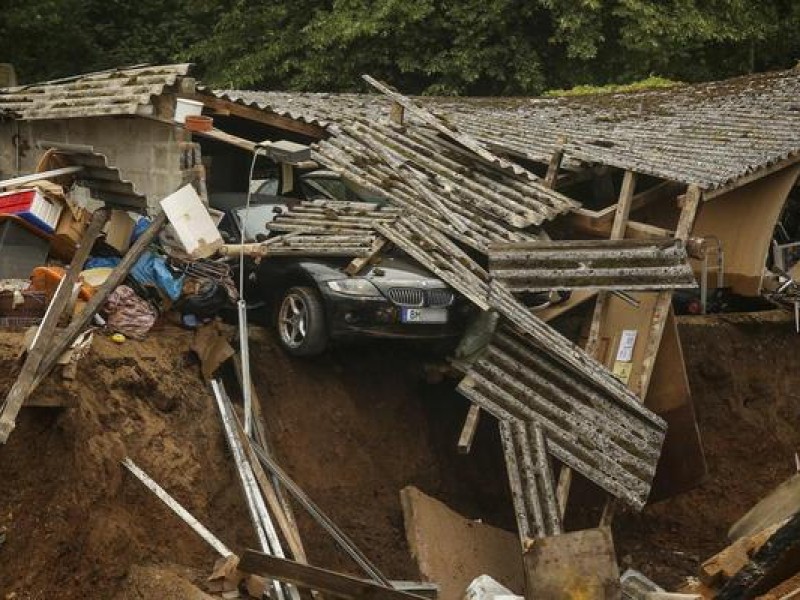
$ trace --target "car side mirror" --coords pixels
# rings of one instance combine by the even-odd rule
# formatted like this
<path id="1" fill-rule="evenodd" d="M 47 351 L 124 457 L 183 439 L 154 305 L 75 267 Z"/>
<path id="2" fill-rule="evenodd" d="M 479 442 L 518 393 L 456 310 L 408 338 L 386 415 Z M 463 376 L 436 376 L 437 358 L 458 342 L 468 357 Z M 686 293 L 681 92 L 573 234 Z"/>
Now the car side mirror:
<path id="1" fill-rule="evenodd" d="M 263 233 L 260 233 L 256 234 L 255 238 L 258 243 L 262 243 L 268 239 L 267 235 Z"/>

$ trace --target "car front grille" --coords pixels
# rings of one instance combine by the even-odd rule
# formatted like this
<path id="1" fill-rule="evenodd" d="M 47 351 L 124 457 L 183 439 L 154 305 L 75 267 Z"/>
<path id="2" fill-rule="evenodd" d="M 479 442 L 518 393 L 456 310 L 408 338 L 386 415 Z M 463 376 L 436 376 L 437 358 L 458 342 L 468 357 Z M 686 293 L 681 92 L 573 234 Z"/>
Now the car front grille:
<path id="1" fill-rule="evenodd" d="M 424 292 L 422 289 L 414 288 L 390 288 L 388 291 L 388 297 L 396 304 L 401 306 L 420 307 L 424 305 Z"/>
<path id="2" fill-rule="evenodd" d="M 389 289 L 387 294 L 390 300 L 399 306 L 412 307 L 421 307 L 425 306 L 434 307 L 446 307 L 453 303 L 454 295 L 452 291 L 445 289 L 439 289 L 425 290 L 418 288 L 401 288 L 397 287 Z"/>
<path id="3" fill-rule="evenodd" d="M 446 307 L 451 305 L 454 299 L 454 295 L 452 291 L 447 289 L 432 289 L 427 291 L 427 305 L 431 307 Z"/>

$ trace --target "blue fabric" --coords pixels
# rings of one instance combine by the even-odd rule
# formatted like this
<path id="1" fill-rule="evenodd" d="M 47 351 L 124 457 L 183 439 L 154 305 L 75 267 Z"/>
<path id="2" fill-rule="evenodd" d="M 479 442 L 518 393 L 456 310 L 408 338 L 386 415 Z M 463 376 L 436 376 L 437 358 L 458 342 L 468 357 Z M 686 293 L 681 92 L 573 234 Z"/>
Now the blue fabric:
<path id="1" fill-rule="evenodd" d="M 111 268 L 115 267 L 121 262 L 121 258 L 117 257 L 90 257 L 84 264 L 83 269 L 86 270 L 94 268 L 110 267 Z"/>
<path id="2" fill-rule="evenodd" d="M 130 274 L 137 282 L 143 285 L 154 285 L 160 290 L 169 298 L 174 301 L 180 297 L 182 290 L 184 276 L 176 278 L 167 266 L 164 258 L 148 251 L 143 254 L 137 261 L 132 268 Z"/>
<path id="3" fill-rule="evenodd" d="M 151 220 L 147 217 L 141 216 L 135 223 L 131 234 L 131 238 L 130 242 L 131 244 L 136 241 L 147 228 L 150 224 Z"/>

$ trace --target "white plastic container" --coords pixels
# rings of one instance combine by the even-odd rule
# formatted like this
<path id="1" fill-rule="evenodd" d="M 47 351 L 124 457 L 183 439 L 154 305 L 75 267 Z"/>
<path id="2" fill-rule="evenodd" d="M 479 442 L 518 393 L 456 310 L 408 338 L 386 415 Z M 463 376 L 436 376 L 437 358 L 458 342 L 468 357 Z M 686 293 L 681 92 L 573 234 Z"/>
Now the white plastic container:
<path id="1" fill-rule="evenodd" d="M 213 255 L 223 243 L 221 236 L 211 216 L 192 186 L 188 184 L 161 201 L 161 206 L 174 230 L 176 236 L 189 258 L 195 260 Z"/>
<path id="2" fill-rule="evenodd" d="M 188 116 L 198 116 L 201 114 L 204 104 L 201 102 L 188 99 L 178 98 L 176 104 L 174 120 L 179 123 L 185 123 L 185 118 Z"/>

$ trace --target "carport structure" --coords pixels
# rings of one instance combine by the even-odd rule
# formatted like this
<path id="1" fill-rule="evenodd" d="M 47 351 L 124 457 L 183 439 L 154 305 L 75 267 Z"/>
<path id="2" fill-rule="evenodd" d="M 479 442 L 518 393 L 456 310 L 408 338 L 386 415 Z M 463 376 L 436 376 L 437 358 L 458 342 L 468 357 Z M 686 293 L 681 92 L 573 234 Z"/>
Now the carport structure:
<path id="1" fill-rule="evenodd" d="M 378 233 L 430 269 L 481 308 L 499 313 L 502 323 L 485 353 L 473 363 L 458 365 L 466 371 L 458 390 L 500 419 L 521 539 L 560 533 L 573 471 L 577 471 L 629 505 L 640 509 L 649 498 L 671 496 L 700 482 L 705 467 L 671 301 L 673 290 L 687 285 L 687 248 L 697 274 L 712 251 L 725 251 L 724 281 L 743 296 L 758 295 L 773 229 L 800 172 L 799 73 L 793 70 L 718 82 L 634 93 L 559 99 L 408 98 L 367 77 L 380 95 L 312 94 L 203 89 L 194 96 L 226 131 L 207 134 L 223 142 L 233 130 L 246 138 L 245 122 L 275 128 L 313 143 L 313 160 L 401 209 L 397 219 L 374 224 Z M 590 303 L 585 336 L 574 344 L 547 323 Z M 572 289 L 570 300 L 531 313 L 519 291 Z M 366 250 L 354 259 L 352 273 L 375 257 Z M 338 228 L 335 211 L 326 213 L 331 234 Z M 477 414 L 472 410 L 463 436 L 468 439 Z M 555 484 L 549 456 L 561 463 Z M 613 503 L 603 512 L 606 524 L 613 514 Z"/>

